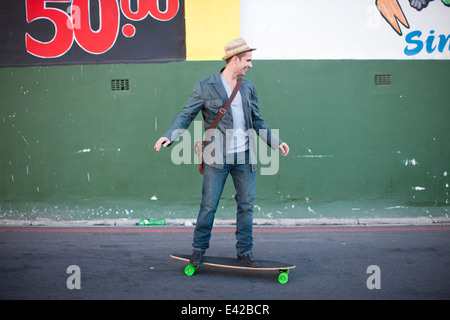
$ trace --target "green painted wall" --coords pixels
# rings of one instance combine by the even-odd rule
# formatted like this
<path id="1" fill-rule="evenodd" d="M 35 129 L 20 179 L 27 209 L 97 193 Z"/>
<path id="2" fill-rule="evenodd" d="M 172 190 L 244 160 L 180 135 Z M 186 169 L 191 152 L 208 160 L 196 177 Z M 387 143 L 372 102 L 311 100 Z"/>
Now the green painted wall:
<path id="1" fill-rule="evenodd" d="M 196 81 L 222 67 L 222 62 L 180 62 L 161 64 L 61 66 L 0 69 L 0 201 L 2 217 L 48 216 L 60 219 L 151 216 L 158 217 L 195 217 L 200 199 L 201 177 L 195 165 L 174 165 L 171 161 L 171 147 L 157 154 L 153 149 L 154 142 L 168 127 L 189 96 Z M 318 205 L 332 203 L 347 203 L 332 214 L 371 214 L 355 204 L 362 201 L 383 201 L 383 207 L 439 206 L 448 208 L 450 163 L 450 94 L 449 85 L 450 61 L 337 61 L 255 61 L 247 77 L 257 86 L 260 105 L 264 118 L 271 128 L 280 129 L 280 137 L 290 145 L 291 151 L 287 158 L 280 158 L 279 174 L 271 176 L 258 176 L 256 215 L 262 217 L 315 217 Z M 228 183 L 219 210 L 232 214 L 234 206 L 232 183 Z M 130 91 L 111 91 L 111 79 L 129 79 Z M 375 86 L 374 77 L 379 74 L 391 74 L 391 86 Z"/>

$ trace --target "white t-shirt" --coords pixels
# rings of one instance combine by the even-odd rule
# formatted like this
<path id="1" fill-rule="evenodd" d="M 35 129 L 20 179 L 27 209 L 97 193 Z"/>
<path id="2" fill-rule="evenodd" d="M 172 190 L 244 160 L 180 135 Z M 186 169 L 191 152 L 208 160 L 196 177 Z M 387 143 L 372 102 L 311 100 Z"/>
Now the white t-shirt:
<path id="1" fill-rule="evenodd" d="M 243 152 L 249 149 L 249 145 L 247 131 L 247 127 L 245 119 L 245 115 L 243 109 L 242 98 L 240 92 L 238 91 L 235 97 L 230 106 L 233 118 L 233 134 L 227 153 L 234 153 Z M 232 90 L 222 75 L 221 78 L 222 82 L 227 92 L 228 98 L 232 94 Z"/>

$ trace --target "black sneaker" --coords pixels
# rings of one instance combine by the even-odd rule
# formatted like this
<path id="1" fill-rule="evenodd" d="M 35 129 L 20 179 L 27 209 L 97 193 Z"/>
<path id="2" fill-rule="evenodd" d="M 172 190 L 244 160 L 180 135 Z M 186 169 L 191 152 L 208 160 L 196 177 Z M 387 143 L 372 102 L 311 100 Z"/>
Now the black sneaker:
<path id="1" fill-rule="evenodd" d="M 249 267 L 255 268 L 259 268 L 261 266 L 255 261 L 254 260 L 251 252 L 244 254 L 240 255 L 239 253 L 237 256 L 238 260 L 242 262 L 244 266 Z"/>
<path id="2" fill-rule="evenodd" d="M 201 250 L 194 249 L 190 258 L 190 262 L 193 266 L 197 266 L 201 265 L 201 264 L 203 260 L 204 251 L 199 251 Z"/>

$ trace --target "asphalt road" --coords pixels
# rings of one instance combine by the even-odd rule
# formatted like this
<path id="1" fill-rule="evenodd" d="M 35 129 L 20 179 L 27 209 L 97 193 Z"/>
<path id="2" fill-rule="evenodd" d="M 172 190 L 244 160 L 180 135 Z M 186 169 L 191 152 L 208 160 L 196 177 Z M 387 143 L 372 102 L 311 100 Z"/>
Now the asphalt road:
<path id="1" fill-rule="evenodd" d="M 276 272 L 231 270 L 208 267 L 200 267 L 193 276 L 189 277 L 184 274 L 186 263 L 169 258 L 170 253 L 187 253 L 191 252 L 192 227 L 144 227 L 122 228 L 101 227 L 79 228 L 0 228 L 0 299 L 132 299 L 201 301 L 206 300 L 289 300 L 312 299 L 450 299 L 450 226 L 446 225 L 429 226 L 340 227 L 264 228 L 254 228 L 254 256 L 261 259 L 285 261 L 296 264 L 297 268 L 290 272 L 288 284 L 278 284 Z M 233 227 L 215 227 L 208 255 L 234 256 L 235 235 Z"/>

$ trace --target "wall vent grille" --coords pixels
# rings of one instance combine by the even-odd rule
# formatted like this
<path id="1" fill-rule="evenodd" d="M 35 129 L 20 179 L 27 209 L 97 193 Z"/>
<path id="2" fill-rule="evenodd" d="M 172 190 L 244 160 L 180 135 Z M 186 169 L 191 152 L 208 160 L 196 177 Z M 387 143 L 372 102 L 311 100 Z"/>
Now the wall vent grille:
<path id="1" fill-rule="evenodd" d="M 389 74 L 385 74 L 381 75 L 375 75 L 374 81 L 375 79 L 375 85 L 380 86 L 386 86 L 391 85 L 391 75 Z"/>
<path id="2" fill-rule="evenodd" d="M 130 89 L 129 83 L 129 79 L 115 79 L 111 80 L 111 90 L 114 91 L 129 91 Z"/>

